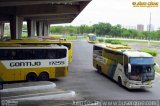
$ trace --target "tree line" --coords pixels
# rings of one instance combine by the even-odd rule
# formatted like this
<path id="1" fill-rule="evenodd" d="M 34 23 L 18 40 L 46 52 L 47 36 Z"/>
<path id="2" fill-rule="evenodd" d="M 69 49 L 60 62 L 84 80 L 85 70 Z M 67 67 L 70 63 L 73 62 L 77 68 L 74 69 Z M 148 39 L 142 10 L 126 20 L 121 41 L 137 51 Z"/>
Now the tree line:
<path id="1" fill-rule="evenodd" d="M 110 35 L 116 37 L 124 37 L 139 38 L 156 39 L 160 39 L 160 29 L 156 31 L 148 32 L 150 31 L 145 31 L 139 32 L 136 30 L 132 29 L 128 29 L 124 28 L 120 25 L 118 24 L 114 26 L 109 23 L 105 23 L 101 22 L 100 23 L 92 25 L 92 26 L 85 25 L 77 26 L 51 26 L 50 28 L 50 32 L 56 34 L 54 33 L 59 34 L 68 34 L 66 35 L 71 34 L 71 35 L 78 34 L 82 34 L 95 33 L 97 35 L 101 36 Z"/>
<path id="2" fill-rule="evenodd" d="M 118 24 L 114 26 L 109 23 L 105 23 L 101 22 L 100 23 L 92 25 L 92 26 L 85 25 L 77 26 L 51 26 L 50 28 L 50 32 L 56 34 L 64 34 L 68 35 L 83 34 L 94 33 L 99 36 L 103 36 L 108 35 L 116 37 L 124 37 L 139 38 L 156 39 L 160 39 L 160 29 L 156 31 L 148 32 L 150 31 L 145 31 L 139 32 L 136 30 L 132 29 L 128 29 L 124 28 L 120 25 Z"/>

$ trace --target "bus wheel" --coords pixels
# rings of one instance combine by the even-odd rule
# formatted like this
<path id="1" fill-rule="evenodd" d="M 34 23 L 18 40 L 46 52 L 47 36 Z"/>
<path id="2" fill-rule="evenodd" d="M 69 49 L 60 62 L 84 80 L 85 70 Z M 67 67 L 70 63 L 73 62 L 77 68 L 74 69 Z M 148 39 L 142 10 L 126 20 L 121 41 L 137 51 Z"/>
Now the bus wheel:
<path id="1" fill-rule="evenodd" d="M 35 73 L 31 72 L 32 73 L 28 73 L 26 77 L 26 80 L 29 81 L 37 81 L 37 75 Z"/>
<path id="2" fill-rule="evenodd" d="M 120 77 L 118 77 L 118 82 L 119 86 L 122 86 L 122 81 Z"/>
<path id="3" fill-rule="evenodd" d="M 44 72 L 40 73 L 40 74 L 38 78 L 40 81 L 48 81 L 49 79 L 49 74 L 47 72 Z"/>

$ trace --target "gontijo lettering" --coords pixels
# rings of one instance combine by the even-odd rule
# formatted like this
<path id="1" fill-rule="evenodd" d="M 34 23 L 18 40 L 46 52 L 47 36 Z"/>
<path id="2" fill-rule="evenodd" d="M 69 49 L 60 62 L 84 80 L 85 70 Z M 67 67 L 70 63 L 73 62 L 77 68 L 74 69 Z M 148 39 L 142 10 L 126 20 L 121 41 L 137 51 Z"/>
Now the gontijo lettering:
<path id="1" fill-rule="evenodd" d="M 42 63 L 38 61 L 36 62 L 12 62 L 10 63 L 10 67 L 18 67 L 31 66 L 40 66 L 41 64 Z"/>

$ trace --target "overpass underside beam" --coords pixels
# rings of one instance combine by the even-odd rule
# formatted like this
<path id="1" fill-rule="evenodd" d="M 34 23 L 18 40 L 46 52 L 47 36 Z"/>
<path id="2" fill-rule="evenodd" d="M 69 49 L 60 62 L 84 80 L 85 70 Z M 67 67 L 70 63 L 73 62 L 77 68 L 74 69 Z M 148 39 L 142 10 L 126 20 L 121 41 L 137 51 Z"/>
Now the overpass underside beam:
<path id="1" fill-rule="evenodd" d="M 39 36 L 48 36 L 49 32 L 49 26 L 50 24 L 69 23 L 73 21 L 78 15 L 86 6 L 91 0 L 28 0 L 3 0 L 0 2 L 0 22 L 10 22 L 11 39 L 17 39 L 21 38 L 22 28 L 23 21 L 24 21 L 28 20 L 28 26 L 27 24 L 28 32 L 28 36 L 31 37 L 36 35 Z M 0 28 L 0 30 L 2 29 L 4 28 Z M 3 31 L 0 31 L 1 32 L 3 33 Z M 0 33 L 2 36 L 3 34 Z"/>

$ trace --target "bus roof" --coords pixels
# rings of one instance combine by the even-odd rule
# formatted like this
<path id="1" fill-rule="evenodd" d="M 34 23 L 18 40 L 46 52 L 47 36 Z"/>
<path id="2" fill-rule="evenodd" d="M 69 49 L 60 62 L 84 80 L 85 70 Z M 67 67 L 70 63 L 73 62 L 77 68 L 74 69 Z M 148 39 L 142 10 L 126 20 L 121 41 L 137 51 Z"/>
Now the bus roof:
<path id="1" fill-rule="evenodd" d="M 37 44 L 41 43 L 42 44 L 48 44 L 59 43 L 63 43 L 61 44 L 66 43 L 72 43 L 72 42 L 61 40 L 44 40 L 40 39 L 42 40 L 38 39 L 19 39 L 17 40 L 11 40 L 0 42 L 1 46 L 3 44 L 13 44 L 14 42 L 14 44 L 18 43 L 25 44 Z"/>
<path id="2" fill-rule="evenodd" d="M 95 46 L 101 47 L 105 49 L 117 52 L 121 52 L 123 54 L 127 55 L 129 57 L 151 57 L 153 56 L 147 53 L 135 50 L 132 50 L 130 47 L 121 45 L 106 44 L 95 44 Z"/>
<path id="3" fill-rule="evenodd" d="M 59 48 L 63 48 L 68 49 L 67 47 L 62 45 L 58 45 L 54 44 L 55 45 L 36 45 L 38 46 L 32 45 L 25 45 L 15 46 L 17 45 L 13 46 L 0 46 L 0 49 L 18 49 L 16 48 L 20 49 L 24 49 L 22 48 L 27 49 L 35 49 L 33 48 L 38 49 L 47 48 L 45 49 L 53 48 L 57 48 L 55 49 Z"/>
<path id="4" fill-rule="evenodd" d="M 97 46 L 107 49 L 115 51 L 119 51 L 119 52 L 127 50 L 131 50 L 131 48 L 127 46 L 121 45 L 117 45 L 109 44 L 105 44 L 101 43 L 103 44 L 94 44 Z"/>
<path id="5" fill-rule="evenodd" d="M 129 57 L 154 57 L 148 53 L 143 52 L 134 50 L 129 50 L 131 51 L 125 51 L 124 54 L 125 54 Z"/>
<path id="6" fill-rule="evenodd" d="M 0 42 L 0 47 L 20 47 L 22 45 L 18 44 L 12 44 L 12 45 L 7 43 L 1 44 Z"/>

